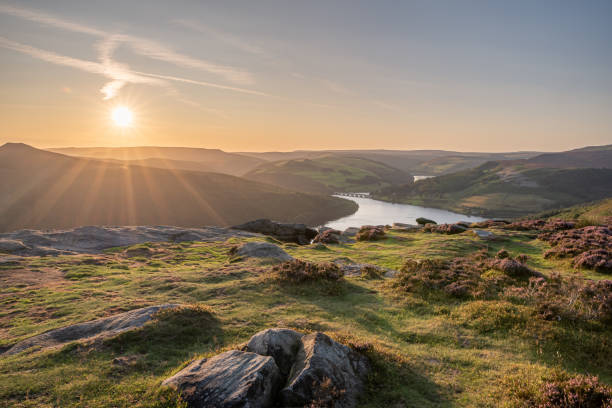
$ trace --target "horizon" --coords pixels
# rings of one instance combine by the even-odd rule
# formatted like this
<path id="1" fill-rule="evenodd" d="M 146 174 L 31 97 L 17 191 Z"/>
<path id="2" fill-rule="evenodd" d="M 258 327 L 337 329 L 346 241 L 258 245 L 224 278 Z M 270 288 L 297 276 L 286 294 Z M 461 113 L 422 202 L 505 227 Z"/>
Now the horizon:
<path id="1" fill-rule="evenodd" d="M 3 63 L 0 143 L 15 140 L 43 148 L 156 146 L 219 149 L 229 152 L 287 152 L 303 150 L 438 150 L 468 152 L 562 151 L 611 143 L 612 79 L 612 54 L 610 48 L 612 4 L 601 0 L 578 5 L 570 2 L 478 2 L 463 5 L 448 1 L 367 4 L 363 2 L 284 4 L 271 1 L 238 5 L 177 3 L 170 9 L 162 2 L 148 2 L 145 10 L 136 3 L 74 4 L 68 1 L 53 3 L 35 0 L 0 3 L 0 53 Z"/>

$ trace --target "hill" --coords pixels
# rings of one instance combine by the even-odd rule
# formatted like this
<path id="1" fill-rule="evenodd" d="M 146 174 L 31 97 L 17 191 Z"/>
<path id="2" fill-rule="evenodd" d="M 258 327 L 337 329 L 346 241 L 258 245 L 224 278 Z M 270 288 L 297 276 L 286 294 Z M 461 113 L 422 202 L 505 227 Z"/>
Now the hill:
<path id="1" fill-rule="evenodd" d="M 612 145 L 606 145 L 604 146 L 593 146 L 557 153 L 548 153 L 536 156 L 526 161 L 530 165 L 563 168 L 605 168 L 612 169 Z"/>
<path id="2" fill-rule="evenodd" d="M 375 194 L 376 198 L 392 201 L 450 209 L 455 211 L 494 217 L 514 217 L 568 206 L 609 197 L 612 193 L 612 169 L 576 168 L 568 168 L 562 169 L 539 166 L 528 161 L 509 161 L 507 162 L 489 162 L 474 169 L 465 170 L 420 181 L 416 183 L 397 188 L 392 187 L 380 190 Z"/>
<path id="3" fill-rule="evenodd" d="M 539 152 L 484 153 L 476 152 L 460 152 L 437 150 L 338 150 L 315 151 L 300 150 L 289 152 L 263 152 L 259 153 L 243 152 L 239 154 L 271 161 L 276 161 L 308 158 L 313 159 L 328 155 L 356 157 L 380 162 L 414 175 L 439 175 L 476 167 L 489 161 L 525 159 L 539 155 Z"/>
<path id="4" fill-rule="evenodd" d="M 350 201 L 324 196 L 293 192 L 277 187 L 222 174 L 159 169 L 141 166 L 128 166 L 92 159 L 77 158 L 41 150 L 22 144 L 6 144 L 0 148 L 0 232 L 24 228 L 59 228 L 86 225 L 165 225 L 188 226 L 216 225 L 223 226 L 233 225 L 257 218 L 269 218 L 291 222 L 301 222 L 314 225 L 352 213 L 356 210 L 356 205 Z"/>
<path id="5" fill-rule="evenodd" d="M 212 149 L 177 147 L 166 147 L 141 146 L 137 147 L 97 147 L 77 148 L 73 147 L 49 149 L 47 150 L 67 155 L 92 158 L 134 161 L 145 161 L 141 164 L 170 169 L 210 171 L 239 176 L 254 168 L 266 160 L 234 153 L 228 153 L 218 149 Z M 198 168 L 194 163 L 199 163 L 202 167 Z"/>
<path id="6" fill-rule="evenodd" d="M 336 192 L 368 192 L 392 185 L 410 183 L 413 179 L 410 174 L 382 163 L 362 158 L 337 155 L 324 155 L 312 159 L 306 158 L 272 162 L 263 164 L 245 174 L 245 178 L 296 190 L 316 193 L 329 194 Z"/>

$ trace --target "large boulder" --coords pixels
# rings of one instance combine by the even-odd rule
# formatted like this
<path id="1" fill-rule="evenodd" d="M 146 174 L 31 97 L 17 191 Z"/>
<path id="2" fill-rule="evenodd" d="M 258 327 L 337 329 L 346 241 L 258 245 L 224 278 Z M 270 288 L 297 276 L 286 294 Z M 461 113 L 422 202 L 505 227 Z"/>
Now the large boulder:
<path id="1" fill-rule="evenodd" d="M 355 407 L 359 395 L 363 388 L 369 366 L 367 359 L 348 347 L 336 342 L 323 333 L 318 332 L 303 336 L 296 358 L 286 385 L 281 391 L 281 398 L 283 406 L 303 406 L 321 397 L 318 393 L 324 384 L 329 382 L 332 389 L 327 391 L 334 394 L 334 407 L 338 408 Z"/>
<path id="2" fill-rule="evenodd" d="M 288 375 L 294 362 L 296 354 L 299 348 L 301 339 L 304 335 L 296 331 L 289 329 L 277 328 L 273 328 L 259 332 L 253 336 L 251 338 L 245 347 L 245 351 L 253 352 L 261 355 L 273 357 L 281 373 L 284 377 Z"/>
<path id="3" fill-rule="evenodd" d="M 288 261 L 294 258 L 291 256 L 278 246 L 267 242 L 248 242 L 233 250 L 232 253 L 235 255 L 247 258 L 249 257 L 262 258 L 268 258 L 283 261 Z"/>
<path id="4" fill-rule="evenodd" d="M 48 331 L 39 335 L 34 336 L 17 343 L 7 350 L 5 354 L 12 355 L 31 348 L 43 348 L 62 345 L 73 341 L 84 340 L 90 340 L 94 338 L 106 338 L 111 337 L 123 332 L 141 327 L 146 323 L 151 320 L 154 314 L 161 309 L 174 308 L 180 306 L 176 304 L 165 304 L 137 309 L 115 315 L 109 317 L 72 325 Z"/>
<path id="5" fill-rule="evenodd" d="M 423 217 L 418 217 L 420 218 L 416 218 L 416 220 L 417 224 L 421 225 L 432 224 L 438 224 L 434 221 Z"/>
<path id="6" fill-rule="evenodd" d="M 22 241 L 11 239 L 0 239 L 0 252 L 11 253 L 22 251 L 27 249 L 27 247 Z"/>
<path id="7" fill-rule="evenodd" d="M 280 223 L 272 221 L 268 219 L 259 219 L 232 227 L 234 229 L 258 233 L 270 236 L 285 242 L 291 242 L 303 245 L 309 244 L 312 239 L 316 237 L 317 233 L 315 229 L 310 228 L 303 224 L 298 224 Z"/>
<path id="8" fill-rule="evenodd" d="M 347 227 L 342 233 L 343 236 L 348 237 L 355 237 L 359 231 L 361 229 L 357 227 Z"/>
<path id="9" fill-rule="evenodd" d="M 341 240 L 341 236 L 342 232 L 338 230 L 333 229 L 329 229 L 319 233 L 314 239 L 313 242 L 317 243 L 332 244 L 339 244 Z"/>
<path id="10" fill-rule="evenodd" d="M 282 385 L 282 377 L 273 358 L 254 353 L 235 350 L 231 350 L 209 359 L 200 359 L 193 362 L 185 368 L 162 383 L 177 390 L 191 408 L 263 408 L 270 407 L 274 404 L 277 391 Z"/>

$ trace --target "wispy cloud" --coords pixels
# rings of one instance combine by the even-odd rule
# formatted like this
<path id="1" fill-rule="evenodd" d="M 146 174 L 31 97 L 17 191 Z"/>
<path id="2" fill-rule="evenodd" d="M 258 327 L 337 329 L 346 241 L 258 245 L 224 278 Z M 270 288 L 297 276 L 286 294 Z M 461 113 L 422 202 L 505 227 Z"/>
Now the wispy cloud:
<path id="1" fill-rule="evenodd" d="M 99 29 L 63 19 L 40 11 L 7 5 L 0 5 L 0 13 L 14 16 L 19 18 L 68 31 L 99 37 L 106 43 L 107 57 L 111 56 L 112 52 L 121 44 L 126 44 L 136 53 L 150 58 L 171 63 L 178 66 L 194 68 L 216 75 L 234 83 L 243 84 L 253 84 L 254 80 L 251 73 L 237 68 L 214 63 L 177 52 L 158 42 L 136 36 L 121 34 L 110 35 L 104 31 Z"/>
<path id="2" fill-rule="evenodd" d="M 104 85 L 101 91 L 105 96 L 104 99 L 109 99 L 116 95 L 117 91 L 127 83 L 158 85 L 164 85 L 167 83 L 161 79 L 135 73 L 131 71 L 125 65 L 110 62 L 108 63 L 103 63 L 78 59 L 19 43 L 0 36 L 0 47 L 9 49 L 26 54 L 38 59 L 55 64 L 74 68 L 83 71 L 104 76 L 111 80 Z"/>
<path id="3" fill-rule="evenodd" d="M 395 112 L 400 112 L 403 110 L 400 106 L 392 104 L 382 101 L 378 100 L 374 100 L 373 103 L 377 106 L 383 109 Z"/>
<path id="4" fill-rule="evenodd" d="M 218 40 L 245 52 L 257 55 L 265 55 L 266 53 L 262 48 L 247 41 L 237 36 L 219 31 L 203 24 L 188 20 L 180 19 L 175 19 L 170 22 L 200 33 L 212 36 Z"/>

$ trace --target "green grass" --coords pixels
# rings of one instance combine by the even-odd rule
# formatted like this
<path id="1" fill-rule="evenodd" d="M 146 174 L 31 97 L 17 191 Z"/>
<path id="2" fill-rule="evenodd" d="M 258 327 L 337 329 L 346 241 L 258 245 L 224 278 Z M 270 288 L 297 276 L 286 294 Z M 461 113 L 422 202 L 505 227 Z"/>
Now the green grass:
<path id="1" fill-rule="evenodd" d="M 140 307 L 164 303 L 180 303 L 190 306 L 178 312 L 166 312 L 142 329 L 94 344 L 71 344 L 58 349 L 0 357 L 0 406 L 21 407 L 85 406 L 108 407 L 176 406 L 176 396 L 160 391 L 160 383 L 197 356 L 210 356 L 238 346 L 259 330 L 280 325 L 303 331 L 324 331 L 339 340 L 363 349 L 374 365 L 360 406 L 367 407 L 447 407 L 498 406 L 505 402 L 503 382 L 520 372 L 520 378 L 535 382 L 552 368 L 599 375 L 602 382 L 612 383 L 611 328 L 596 324 L 548 321 L 536 318 L 530 305 L 503 299 L 460 300 L 443 296 L 402 292 L 393 288 L 388 279 L 347 278 L 331 291 L 316 282 L 299 285 L 286 284 L 270 279 L 271 264 L 252 260 L 230 261 L 229 248 L 243 240 L 232 239 L 225 242 L 172 244 L 160 243 L 146 245 L 155 251 L 151 257 L 126 257 L 123 249 L 116 249 L 99 256 L 26 257 L 21 269 L 3 270 L 0 321 L 0 348 L 47 330 Z M 503 239 L 489 244 L 463 233 L 455 236 L 390 231 L 386 240 L 329 246 L 325 251 L 309 246 L 282 245 L 292 256 L 309 261 L 329 261 L 341 258 L 398 270 L 408 258 L 430 258 L 451 259 L 484 250 L 491 256 L 504 247 L 513 256 L 523 253 L 529 255 L 528 265 L 547 274 L 554 271 L 597 279 L 607 278 L 600 273 L 573 270 L 567 261 L 542 258 L 548 245 L 523 232 L 496 231 Z M 97 264 L 82 264 L 85 258 L 97 258 Z M 125 359 L 126 364 L 113 363 L 116 358 Z"/>

